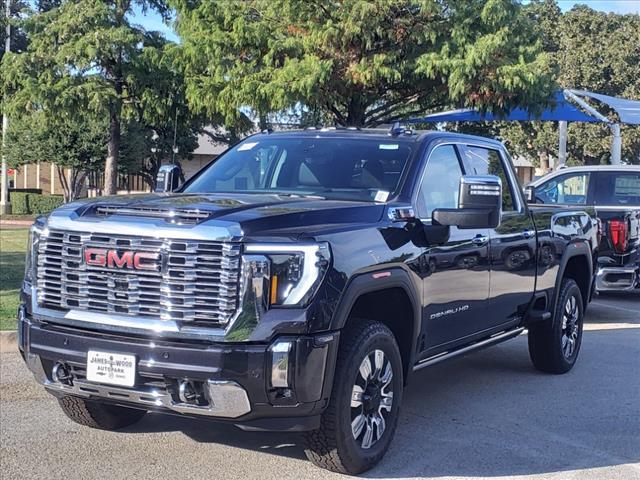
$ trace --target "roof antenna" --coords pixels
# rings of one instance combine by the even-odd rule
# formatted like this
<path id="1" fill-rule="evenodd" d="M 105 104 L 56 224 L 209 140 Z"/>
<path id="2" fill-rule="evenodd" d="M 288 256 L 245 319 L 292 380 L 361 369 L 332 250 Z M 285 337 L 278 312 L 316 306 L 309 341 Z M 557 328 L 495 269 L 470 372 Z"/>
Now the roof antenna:
<path id="1" fill-rule="evenodd" d="M 402 126 L 401 125 L 399 121 L 395 121 L 389 131 L 389 135 L 392 136 L 398 136 L 404 134 L 406 129 Z"/>

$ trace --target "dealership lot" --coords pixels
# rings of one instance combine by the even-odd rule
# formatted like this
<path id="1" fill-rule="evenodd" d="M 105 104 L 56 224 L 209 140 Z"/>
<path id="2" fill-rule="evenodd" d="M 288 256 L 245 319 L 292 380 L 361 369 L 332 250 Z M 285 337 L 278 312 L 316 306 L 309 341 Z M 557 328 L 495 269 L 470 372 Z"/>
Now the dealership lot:
<path id="1" fill-rule="evenodd" d="M 536 372 L 529 362 L 525 337 L 416 373 L 406 393 L 401 420 L 392 448 L 378 467 L 364 475 L 371 478 L 525 478 L 640 479 L 640 296 L 598 296 L 590 306 L 581 355 L 575 369 L 565 376 L 549 376 Z M 245 433 L 233 427 L 156 414 L 148 415 L 142 422 L 119 433 L 97 431 L 75 425 L 58 410 L 55 400 L 36 385 L 17 353 L 4 352 L 0 357 L 0 455 L 2 478 L 84 479 L 99 478 L 262 478 L 340 478 L 307 463 L 296 435 Z"/>

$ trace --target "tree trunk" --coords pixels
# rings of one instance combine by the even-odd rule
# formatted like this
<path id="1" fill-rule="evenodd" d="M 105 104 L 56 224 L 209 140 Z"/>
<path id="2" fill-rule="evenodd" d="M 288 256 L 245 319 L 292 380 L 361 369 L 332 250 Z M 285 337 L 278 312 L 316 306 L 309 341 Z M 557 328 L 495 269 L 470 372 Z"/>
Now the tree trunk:
<path id="1" fill-rule="evenodd" d="M 103 194 L 108 195 L 115 195 L 117 192 L 117 181 L 118 177 L 117 168 L 119 153 L 121 134 L 120 113 L 119 102 L 117 102 L 118 107 L 114 105 L 110 114 L 109 137 L 107 149 L 107 156 L 105 166 L 105 177 Z"/>

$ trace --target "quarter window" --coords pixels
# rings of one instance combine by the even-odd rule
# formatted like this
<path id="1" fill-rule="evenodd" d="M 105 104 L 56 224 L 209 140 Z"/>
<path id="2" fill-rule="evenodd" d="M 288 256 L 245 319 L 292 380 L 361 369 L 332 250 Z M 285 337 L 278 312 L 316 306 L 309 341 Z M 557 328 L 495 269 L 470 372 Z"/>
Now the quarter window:
<path id="1" fill-rule="evenodd" d="M 589 177 L 589 173 L 576 173 L 563 175 L 550 180 L 544 183 L 535 190 L 536 199 L 536 203 L 582 205 L 586 204 L 588 193 Z"/>
<path id="2" fill-rule="evenodd" d="M 640 172 L 620 172 L 609 171 L 598 173 L 598 185 L 594 195 L 597 205 L 607 205 L 611 206 L 620 205 L 631 205 L 635 206 L 640 205 Z"/>
<path id="3" fill-rule="evenodd" d="M 451 145 L 443 145 L 435 148 L 429 156 L 420 188 L 418 200 L 418 211 L 421 218 L 431 218 L 433 210 L 440 208 L 457 208 L 458 204 L 459 189 L 459 185 L 462 175 L 462 171 L 455 148 Z"/>

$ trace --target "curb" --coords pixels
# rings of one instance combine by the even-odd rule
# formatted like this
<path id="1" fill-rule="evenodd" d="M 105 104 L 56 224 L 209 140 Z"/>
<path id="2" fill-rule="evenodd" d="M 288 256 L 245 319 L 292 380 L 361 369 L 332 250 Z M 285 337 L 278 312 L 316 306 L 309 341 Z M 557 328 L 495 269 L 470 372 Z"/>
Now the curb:
<path id="1" fill-rule="evenodd" d="M 30 227 L 33 223 L 33 221 L 25 220 L 1 220 L 0 222 L 0 226 L 19 226 Z"/>
<path id="2" fill-rule="evenodd" d="M 17 331 L 0 331 L 0 353 L 13 353 L 18 351 L 17 340 Z"/>

